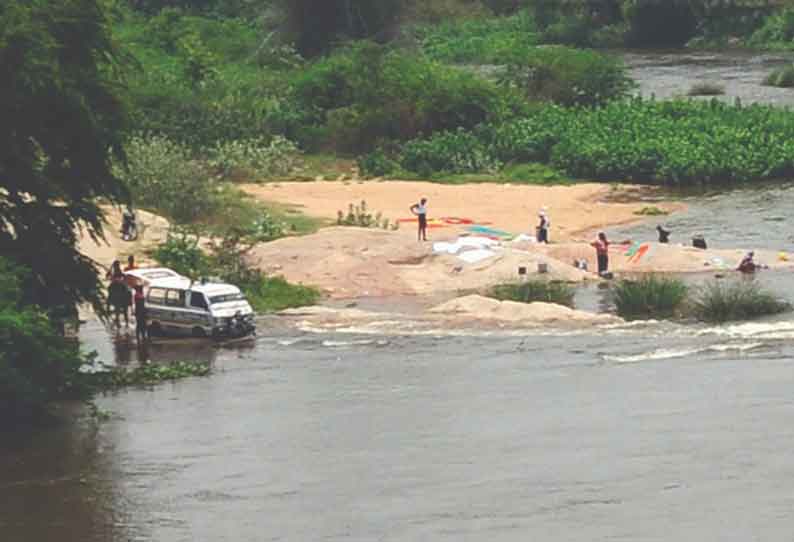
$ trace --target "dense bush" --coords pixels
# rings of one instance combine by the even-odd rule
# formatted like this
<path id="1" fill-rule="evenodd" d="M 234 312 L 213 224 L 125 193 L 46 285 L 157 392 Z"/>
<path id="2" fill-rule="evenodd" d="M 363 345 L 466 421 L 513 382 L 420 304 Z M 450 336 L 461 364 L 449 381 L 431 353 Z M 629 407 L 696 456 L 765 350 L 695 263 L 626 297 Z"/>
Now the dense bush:
<path id="1" fill-rule="evenodd" d="M 496 299 L 528 303 L 535 302 L 541 302 L 554 303 L 573 307 L 575 292 L 574 288 L 567 283 L 558 281 L 531 280 L 524 282 L 512 282 L 495 286 L 488 292 L 488 296 Z"/>
<path id="2" fill-rule="evenodd" d="M 765 290 L 756 282 L 752 280 L 740 279 L 729 282 L 716 280 L 707 284 L 695 295 L 692 303 L 695 316 L 701 320 L 711 322 L 723 322 L 735 320 L 743 320 L 781 313 L 791 309 L 790 304 L 780 299 L 773 294 Z"/>
<path id="3" fill-rule="evenodd" d="M 437 172 L 452 173 L 496 172 L 502 165 L 491 156 L 484 144 L 471 133 L 460 129 L 453 132 L 440 132 L 427 139 L 420 139 L 409 142 L 404 146 L 401 156 L 401 168 L 427 177 Z"/>
<path id="4" fill-rule="evenodd" d="M 176 228 L 168 233 L 166 240 L 155 248 L 151 256 L 160 264 L 173 270 L 182 275 L 196 279 L 210 275 L 211 263 L 209 258 L 199 245 L 201 239 L 195 230 Z"/>
<path id="5" fill-rule="evenodd" d="M 526 11 L 507 17 L 482 17 L 470 19 L 447 20 L 435 25 L 420 26 L 414 30 L 414 34 L 425 54 L 433 60 L 444 62 L 477 63 L 486 64 L 502 64 L 513 51 L 534 46 L 538 43 L 538 34 L 534 21 Z"/>
<path id="6" fill-rule="evenodd" d="M 622 0 L 622 10 L 624 21 L 628 24 L 627 45 L 637 47 L 682 46 L 695 35 L 698 27 L 698 18 L 690 0 L 666 0 L 662 2 L 649 2 L 642 0 Z"/>
<path id="7" fill-rule="evenodd" d="M 127 184 L 137 205 L 154 209 L 179 222 L 189 222 L 213 212 L 217 202 L 214 197 L 215 184 L 203 166 L 192 158 L 191 149 L 162 136 L 149 136 L 137 135 L 129 139 L 126 146 L 127 163 L 123 164 L 118 163 L 114 164 L 114 173 Z"/>
<path id="8" fill-rule="evenodd" d="M 520 89 L 529 99 L 551 101 L 563 105 L 600 105 L 612 100 L 626 96 L 633 86 L 633 82 L 628 76 L 622 63 L 618 58 L 588 50 L 579 50 L 561 46 L 549 46 L 531 49 L 515 51 L 508 59 L 508 64 L 503 81 Z"/>
<path id="9" fill-rule="evenodd" d="M 6 259 L 0 257 L 0 361 L 0 429 L 16 424 L 28 422 L 45 414 L 51 402 L 66 399 L 87 399 L 92 392 L 80 378 L 80 368 L 86 362 L 76 342 L 68 341 L 57 332 L 48 318 L 35 307 L 21 305 L 22 285 L 26 280 L 27 271 L 13 265 Z"/>
<path id="10" fill-rule="evenodd" d="M 748 41 L 749 44 L 757 47 L 787 49 L 792 47 L 794 38 L 794 8 L 789 7 L 771 15 L 764 20 L 763 25 L 754 32 Z"/>
<path id="11" fill-rule="evenodd" d="M 659 102 L 637 98 L 608 104 L 597 109 L 567 108 L 550 105 L 537 108 L 528 116 L 479 128 L 475 131 L 458 134 L 459 147 L 429 144 L 432 139 L 407 143 L 405 148 L 422 150 L 409 160 L 403 155 L 396 158 L 405 169 L 420 168 L 422 174 L 454 170 L 458 155 L 475 151 L 502 162 L 541 162 L 574 177 L 607 180 L 626 180 L 670 184 L 732 183 L 791 177 L 794 173 L 794 113 L 767 106 L 734 106 L 715 101 L 675 101 Z"/>
<path id="12" fill-rule="evenodd" d="M 291 173 L 299 163 L 299 151 L 296 145 L 284 137 L 277 136 L 268 141 L 263 137 L 245 140 L 227 141 L 220 141 L 205 151 L 208 165 L 225 177 L 241 176 L 261 179 L 274 176 L 282 176 Z"/>
<path id="13" fill-rule="evenodd" d="M 686 299 L 688 288 L 680 279 L 653 275 L 648 275 L 636 280 L 625 279 L 618 282 L 611 291 L 618 314 L 624 318 L 665 318 L 673 316 Z"/>
<path id="14" fill-rule="evenodd" d="M 788 65 L 774 70 L 764 79 L 764 84 L 771 86 L 787 88 L 794 87 L 794 65 Z"/>
<path id="15" fill-rule="evenodd" d="M 338 51 L 301 72 L 294 81 L 293 96 L 297 104 L 309 114 L 310 123 L 323 129 L 315 133 L 341 150 L 350 151 L 371 150 L 380 140 L 409 140 L 421 133 L 429 133 L 461 127 L 470 128 L 503 113 L 506 108 L 517 106 L 492 83 L 466 72 L 402 51 L 391 50 L 369 43 L 358 43 Z"/>

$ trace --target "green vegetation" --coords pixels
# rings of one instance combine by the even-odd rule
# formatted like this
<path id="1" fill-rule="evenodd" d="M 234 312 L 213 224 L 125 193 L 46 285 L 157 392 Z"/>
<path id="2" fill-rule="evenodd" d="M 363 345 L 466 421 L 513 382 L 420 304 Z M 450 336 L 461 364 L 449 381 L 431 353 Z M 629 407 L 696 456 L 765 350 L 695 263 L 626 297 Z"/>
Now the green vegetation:
<path id="1" fill-rule="evenodd" d="M 718 102 L 678 101 L 659 102 L 652 100 L 633 99 L 613 102 L 599 108 L 564 108 L 553 105 L 538 107 L 530 114 L 511 121 L 481 126 L 477 130 L 456 135 L 466 153 L 478 157 L 478 163 L 487 164 L 533 162 L 545 164 L 572 177 L 606 180 L 629 180 L 677 185 L 744 182 L 783 178 L 794 175 L 794 114 L 769 106 L 735 106 Z M 423 174 L 461 170 L 456 149 L 446 144 L 448 136 L 433 136 L 406 146 L 412 153 L 398 152 L 388 157 L 406 169 L 418 167 Z M 416 159 L 414 149 L 422 149 L 421 160 Z"/>
<path id="2" fill-rule="evenodd" d="M 630 319 L 647 318 L 666 318 L 691 315 L 700 320 L 719 323 L 728 321 L 745 320 L 776 314 L 790 310 L 791 305 L 764 289 L 754 280 L 740 279 L 730 281 L 716 280 L 700 285 L 695 288 L 688 288 L 680 279 L 654 275 L 648 275 L 636 280 L 620 280 L 613 289 L 612 294 L 618 314 L 622 317 Z"/>
<path id="3" fill-rule="evenodd" d="M 741 279 L 729 282 L 716 280 L 707 284 L 693 297 L 692 304 L 694 315 L 700 320 L 719 323 L 728 321 L 743 320 L 782 313 L 791 309 L 791 305 L 764 289 L 756 282 L 752 280 Z"/>
<path id="4" fill-rule="evenodd" d="M 313 287 L 292 284 L 280 277 L 272 277 L 249 265 L 246 258 L 255 245 L 280 236 L 280 226 L 268 218 L 263 218 L 255 230 L 230 230 L 221 238 L 203 238 L 197 229 L 177 229 L 170 233 L 166 241 L 156 248 L 152 255 L 159 263 L 191 278 L 214 277 L 238 286 L 245 294 L 255 311 L 268 312 L 316 304 L 322 295 Z M 202 243 L 209 245 L 207 250 L 202 249 Z"/>
<path id="5" fill-rule="evenodd" d="M 563 46 L 550 46 L 515 51 L 505 58 L 507 65 L 502 81 L 522 92 L 529 100 L 553 102 L 565 106 L 589 106 L 602 105 L 610 101 L 625 97 L 633 87 L 633 83 L 627 75 L 621 61 L 614 57 L 587 50 L 578 50 Z"/>
<path id="6" fill-rule="evenodd" d="M 200 377 L 209 375 L 211 371 L 211 365 L 182 362 L 177 362 L 165 365 L 151 364 L 142 365 L 132 369 L 121 367 L 114 367 L 87 374 L 83 378 L 87 381 L 98 391 L 113 390 L 128 387 L 146 387 L 170 381 L 174 381 L 191 377 Z"/>
<path id="7" fill-rule="evenodd" d="M 680 279 L 655 275 L 647 275 L 635 280 L 625 279 L 618 282 L 612 290 L 613 300 L 619 315 L 624 318 L 632 319 L 656 317 L 666 318 L 674 316 L 686 299 L 688 288 Z"/>
<path id="8" fill-rule="evenodd" d="M 5 0 L 0 7 L 0 133 L 0 253 L 29 270 L 22 288 L 24 304 L 37 305 L 59 317 L 76 315 L 76 305 L 89 301 L 101 312 L 102 305 L 96 267 L 93 262 L 79 253 L 76 247 L 78 226 L 90 236 L 102 236 L 102 216 L 97 198 L 113 203 L 123 203 L 127 198 L 126 189 L 112 176 L 108 155 L 121 156 L 121 127 L 124 121 L 123 106 L 117 92 L 120 84 L 119 70 L 115 69 L 120 57 L 114 46 L 110 28 L 101 2 L 90 0 L 39 1 Z"/>
<path id="9" fill-rule="evenodd" d="M 453 63 L 501 64 L 517 50 L 526 50 L 537 45 L 539 38 L 534 19 L 525 11 L 506 17 L 483 17 L 447 20 L 437 25 L 423 25 L 414 29 L 413 33 L 425 54 L 435 61 Z"/>
<path id="10" fill-rule="evenodd" d="M 789 65 L 773 70 L 765 79 L 763 84 L 777 87 L 790 88 L 794 87 L 794 66 Z"/>
<path id="11" fill-rule="evenodd" d="M 497 85 L 457 68 L 437 63 L 419 55 L 366 42 L 360 42 L 346 46 L 319 60 L 297 74 L 294 79 L 291 94 L 297 109 L 303 112 L 303 123 L 295 129 L 297 140 L 309 148 L 330 148 L 344 152 L 358 152 L 372 150 L 379 143 L 392 140 L 403 141 L 424 133 L 474 127 L 483 122 L 498 118 L 521 106 L 522 102 L 514 93 L 501 91 Z"/>
<path id="12" fill-rule="evenodd" d="M 540 302 L 554 303 L 571 307 L 573 306 L 575 291 L 573 287 L 567 283 L 559 281 L 530 280 L 523 282 L 513 282 L 497 285 L 486 294 L 490 297 L 500 300 L 514 301 L 523 303 Z"/>
<path id="13" fill-rule="evenodd" d="M 687 93 L 688 96 L 716 96 L 725 94 L 725 87 L 721 84 L 713 82 L 701 82 L 692 85 L 692 86 Z"/>
<path id="14" fill-rule="evenodd" d="M 347 214 L 340 209 L 337 214 L 337 225 L 344 226 L 352 226 L 368 228 L 381 228 L 385 230 L 391 229 L 395 230 L 399 228 L 399 222 L 396 221 L 390 225 L 390 219 L 383 217 L 381 212 L 377 212 L 373 215 L 368 209 L 366 201 L 362 200 L 358 205 L 351 203 L 348 207 Z"/>
<path id="15" fill-rule="evenodd" d="M 646 206 L 639 210 L 632 213 L 639 216 L 661 216 L 668 215 L 669 213 L 655 206 Z"/>
<path id="16" fill-rule="evenodd" d="M 26 304 L 23 299 L 23 285 L 30 280 L 30 271 L 15 265 L 5 258 L 0 258 L 0 358 L 0 431 L 11 425 L 23 424 L 38 420 L 46 416 L 49 407 L 53 402 L 66 399 L 87 399 L 91 394 L 91 390 L 80 378 L 80 368 L 86 360 L 80 352 L 77 342 L 66 340 L 52 324 L 46 314 L 36 307 Z"/>

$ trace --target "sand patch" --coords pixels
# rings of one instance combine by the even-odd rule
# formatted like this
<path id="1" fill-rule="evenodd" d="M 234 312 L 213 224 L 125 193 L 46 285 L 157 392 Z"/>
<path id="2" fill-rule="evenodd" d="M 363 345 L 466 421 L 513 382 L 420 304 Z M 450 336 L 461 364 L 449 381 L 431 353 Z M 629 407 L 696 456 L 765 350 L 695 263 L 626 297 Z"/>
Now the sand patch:
<path id="1" fill-rule="evenodd" d="M 523 303 L 508 301 L 501 301 L 477 295 L 471 295 L 452 300 L 430 309 L 432 313 L 455 319 L 476 319 L 495 320 L 503 322 L 530 324 L 538 325 L 543 324 L 612 324 L 621 322 L 621 318 L 611 315 L 590 313 L 569 308 L 561 305 L 541 302 Z"/>
<path id="2" fill-rule="evenodd" d="M 260 200 L 295 205 L 308 215 L 335 220 L 339 210 L 346 212 L 350 203 L 358 204 L 364 199 L 372 212 L 380 212 L 392 221 L 410 217 L 409 207 L 423 197 L 428 198 L 429 217 L 454 217 L 470 219 L 515 233 L 526 232 L 534 234 L 540 209 L 546 208 L 552 223 L 551 238 L 554 242 L 568 240 L 579 234 L 612 225 L 634 222 L 643 218 L 633 214 L 647 205 L 642 203 L 620 201 L 619 194 L 630 190 L 631 198 L 638 198 L 643 193 L 654 189 L 591 183 L 568 186 L 537 186 L 506 184 L 484 184 L 448 185 L 425 182 L 391 181 L 353 181 L 349 182 L 320 181 L 255 185 L 251 184 L 242 186 L 243 190 Z M 664 202 L 653 205 L 670 212 L 682 209 L 682 204 Z M 430 235 L 434 240 L 443 232 L 457 228 L 451 227 L 430 230 Z M 406 224 L 400 230 L 415 236 L 415 225 Z"/>

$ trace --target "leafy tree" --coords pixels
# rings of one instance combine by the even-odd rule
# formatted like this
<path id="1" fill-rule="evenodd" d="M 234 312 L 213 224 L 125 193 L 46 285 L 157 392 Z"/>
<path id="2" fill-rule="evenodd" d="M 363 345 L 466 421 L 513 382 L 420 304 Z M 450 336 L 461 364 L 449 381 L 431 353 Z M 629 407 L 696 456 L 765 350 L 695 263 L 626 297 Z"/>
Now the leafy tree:
<path id="1" fill-rule="evenodd" d="M 0 258 L 0 342 L 3 346 L 0 350 L 0 428 L 29 421 L 44 414 L 49 403 L 59 399 L 84 399 L 89 397 L 92 391 L 80 375 L 80 367 L 85 362 L 76 343 L 65 339 L 54 329 L 46 315 L 22 302 L 22 286 L 27 279 L 27 271 L 13 264 L 4 258 Z"/>
<path id="2" fill-rule="evenodd" d="M 109 152 L 121 157 L 119 135 L 123 120 L 123 108 L 118 97 L 120 65 L 110 37 L 107 19 L 100 0 L 4 0 L 0 5 L 0 170 L 0 253 L 30 269 L 23 286 L 23 304 L 36 304 L 50 310 L 61 308 L 74 315 L 76 304 L 88 301 L 100 308 L 98 275 L 95 263 L 77 251 L 78 230 L 96 239 L 102 237 L 103 215 L 97 203 L 99 197 L 110 203 L 124 203 L 127 198 L 126 188 L 111 174 Z"/>
<path id="3" fill-rule="evenodd" d="M 314 56 L 325 51 L 336 41 L 346 38 L 360 39 L 365 38 L 382 38 L 399 16 L 403 8 L 406 0 L 280 0 L 281 5 L 287 15 L 288 26 L 294 35 L 298 51 L 305 56 Z"/>

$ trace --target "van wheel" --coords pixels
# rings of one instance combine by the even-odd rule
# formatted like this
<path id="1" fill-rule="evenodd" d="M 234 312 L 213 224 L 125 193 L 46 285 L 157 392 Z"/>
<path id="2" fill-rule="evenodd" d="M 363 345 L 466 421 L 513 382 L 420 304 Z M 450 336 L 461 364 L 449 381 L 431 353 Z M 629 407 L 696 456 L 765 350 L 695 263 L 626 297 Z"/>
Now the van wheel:
<path id="1" fill-rule="evenodd" d="M 163 331 L 161 326 L 159 322 L 153 322 L 149 325 L 148 330 L 148 332 L 150 336 L 155 336 L 155 337 L 163 335 Z"/>
<path id="2" fill-rule="evenodd" d="M 191 332 L 192 336 L 196 338 L 204 338 L 206 337 L 206 333 L 204 329 L 200 327 L 194 327 Z"/>

